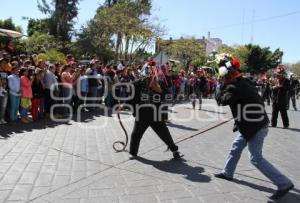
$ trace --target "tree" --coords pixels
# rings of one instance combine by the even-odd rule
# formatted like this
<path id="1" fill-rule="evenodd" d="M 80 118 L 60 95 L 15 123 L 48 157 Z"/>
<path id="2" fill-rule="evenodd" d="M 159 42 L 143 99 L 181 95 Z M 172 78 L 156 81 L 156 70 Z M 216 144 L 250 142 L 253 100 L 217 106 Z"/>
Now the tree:
<path id="1" fill-rule="evenodd" d="M 75 42 L 73 47 L 71 47 L 72 53 L 74 53 L 76 57 L 82 58 L 95 54 L 99 56 L 102 61 L 107 62 L 113 59 L 114 57 L 111 44 L 112 44 L 111 37 L 111 35 L 107 34 L 107 33 L 104 27 L 97 27 L 94 20 L 91 20 L 87 25 L 87 26 L 81 28 L 81 33 L 80 31 L 77 35 L 77 41 Z"/>
<path id="2" fill-rule="evenodd" d="M 197 66 L 201 66 L 205 65 L 208 59 L 205 55 L 205 45 L 203 41 L 195 39 L 194 37 L 186 38 L 181 37 L 183 38 L 181 38 L 177 40 L 171 40 L 167 43 L 164 43 L 160 45 L 162 50 L 164 51 L 171 57 L 181 61 L 185 63 L 185 64 L 186 70 L 191 62 L 193 65 Z"/>
<path id="3" fill-rule="evenodd" d="M 2 45 L 1 47 L 5 49 L 7 48 L 9 42 L 13 41 L 14 52 L 19 54 L 23 52 L 25 52 L 25 45 L 24 40 L 20 39 L 16 39 L 12 40 L 12 39 L 8 37 L 4 37 L 0 36 L 0 42 Z M 20 32 L 22 32 L 21 26 L 19 26 L 15 25 L 11 18 L 7 18 L 9 19 L 0 20 L 0 28 L 12 30 Z"/>
<path id="4" fill-rule="evenodd" d="M 119 1 L 117 0 L 106 0 L 105 3 L 105 4 L 107 7 L 111 7 L 117 3 Z"/>
<path id="5" fill-rule="evenodd" d="M 231 47 L 226 45 L 222 47 L 217 52 L 221 53 L 225 52 L 230 54 L 234 57 L 238 58 L 241 64 L 241 70 L 244 71 L 260 73 L 258 72 L 264 72 L 270 69 L 276 68 L 281 62 L 282 56 L 283 56 L 283 52 L 278 49 L 276 49 L 273 53 L 270 49 L 270 47 L 260 47 L 259 45 L 247 44 L 248 45 L 237 46 Z"/>
<path id="6" fill-rule="evenodd" d="M 49 50 L 44 53 L 42 53 L 38 54 L 38 59 L 44 61 L 50 61 L 52 63 L 57 62 L 63 64 L 67 63 L 66 62 L 66 57 L 63 53 L 59 52 L 56 50 L 50 49 L 52 50 Z"/>
<path id="7" fill-rule="evenodd" d="M 42 2 L 38 1 L 38 6 L 39 10 L 45 14 L 49 14 L 49 19 L 44 21 L 45 22 L 49 25 L 49 29 L 50 33 L 49 34 L 60 39 L 62 41 L 67 41 L 69 42 L 71 40 L 74 23 L 74 19 L 78 14 L 78 5 L 80 0 L 52 0 L 51 4 L 52 4 L 54 8 L 52 8 L 46 0 L 42 0 L 40 1 Z"/>
<path id="8" fill-rule="evenodd" d="M 161 34 L 161 29 L 159 26 L 149 22 L 151 6 L 151 1 L 147 0 L 121 0 L 117 1 L 107 1 L 106 5 L 98 7 L 95 17 L 83 28 L 81 34 L 80 32 L 78 41 L 81 43 L 90 39 L 91 43 L 107 50 L 114 51 L 115 55 L 113 59 L 117 60 L 122 59 L 129 60 L 133 60 L 133 57 L 137 51 L 141 49 L 144 50 L 154 42 L 155 38 Z M 95 47 L 91 46 L 86 49 Z"/>
<path id="9" fill-rule="evenodd" d="M 12 18 L 7 18 L 9 19 L 1 20 L 0 18 L 0 28 L 13 30 L 16 31 L 21 32 L 22 30 L 20 26 L 17 26 L 13 23 Z"/>
<path id="10" fill-rule="evenodd" d="M 295 64 L 292 64 L 290 70 L 297 75 L 300 76 L 300 62 L 299 62 Z"/>
<path id="11" fill-rule="evenodd" d="M 32 53 L 45 53 L 49 50 L 53 49 L 54 50 L 62 50 L 63 46 L 61 42 L 54 37 L 54 36 L 42 33 L 36 32 L 32 35 L 32 36 L 28 38 L 26 42 L 27 52 Z"/>
<path id="12" fill-rule="evenodd" d="M 35 19 L 29 18 L 28 21 L 27 29 L 27 33 L 28 37 L 32 36 L 35 32 L 38 32 L 48 34 L 50 33 L 50 29 L 49 24 L 50 26 L 50 20 L 49 18 L 41 19 Z"/>
<path id="13" fill-rule="evenodd" d="M 276 68 L 281 62 L 281 59 L 283 55 L 283 52 L 278 49 L 277 49 L 273 52 L 271 51 L 269 47 L 265 47 L 261 48 L 259 45 L 247 44 L 249 45 L 245 45 L 245 46 L 247 50 L 247 54 L 244 59 L 244 61 L 248 69 L 248 71 L 259 72 L 264 72 L 270 69 Z"/>

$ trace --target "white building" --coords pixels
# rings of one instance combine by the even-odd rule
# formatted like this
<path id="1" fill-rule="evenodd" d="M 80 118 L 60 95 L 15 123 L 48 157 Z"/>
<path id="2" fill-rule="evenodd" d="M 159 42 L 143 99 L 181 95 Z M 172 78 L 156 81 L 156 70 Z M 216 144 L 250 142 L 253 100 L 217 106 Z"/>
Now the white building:
<path id="1" fill-rule="evenodd" d="M 218 50 L 222 45 L 222 40 L 219 38 L 211 38 L 210 33 L 209 31 L 206 40 L 205 38 L 206 50 L 206 55 L 208 55 L 213 52 Z"/>

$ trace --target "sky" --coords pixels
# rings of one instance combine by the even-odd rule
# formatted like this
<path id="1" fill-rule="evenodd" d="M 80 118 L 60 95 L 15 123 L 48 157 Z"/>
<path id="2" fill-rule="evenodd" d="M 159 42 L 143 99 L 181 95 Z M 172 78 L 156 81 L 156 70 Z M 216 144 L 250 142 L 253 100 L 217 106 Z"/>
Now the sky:
<path id="1" fill-rule="evenodd" d="M 234 45 L 246 44 L 252 42 L 259 45 L 271 47 L 272 51 L 279 47 L 284 53 L 283 62 L 294 63 L 300 61 L 300 0 L 232 0 L 228 1 L 220 0 L 153 0 L 153 6 L 152 15 L 162 25 L 166 27 L 166 34 L 163 38 L 178 38 L 182 36 L 194 36 L 200 38 L 210 32 L 212 37 L 221 38 L 225 44 Z M 46 17 L 37 8 L 37 0 L 0 0 L 0 19 L 4 19 L 11 17 L 16 25 L 21 25 L 25 34 L 26 32 L 27 21 L 22 19 L 22 17 L 41 18 Z M 97 8 L 105 0 L 81 0 L 79 7 L 79 14 L 76 20 L 76 24 L 75 29 L 78 29 L 94 16 Z"/>

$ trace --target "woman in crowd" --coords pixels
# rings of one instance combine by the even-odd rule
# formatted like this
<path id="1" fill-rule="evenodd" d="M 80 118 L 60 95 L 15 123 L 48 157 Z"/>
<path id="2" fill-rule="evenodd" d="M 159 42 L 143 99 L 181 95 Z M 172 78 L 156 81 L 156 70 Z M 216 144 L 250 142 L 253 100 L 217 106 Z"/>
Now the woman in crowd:
<path id="1" fill-rule="evenodd" d="M 26 68 L 22 67 L 19 74 L 20 78 L 21 97 L 20 112 L 21 118 L 21 122 L 26 123 L 32 122 L 33 121 L 32 119 L 28 117 L 28 111 L 30 110 L 32 103 L 31 104 L 32 94 L 32 82 L 30 77 L 28 68 Z"/>
<path id="2" fill-rule="evenodd" d="M 72 70 L 70 65 L 64 65 L 61 72 L 62 88 L 63 101 L 64 105 L 66 105 L 64 112 L 65 116 L 69 116 L 71 112 L 67 109 L 71 109 L 71 106 L 73 94 L 73 86 L 74 78 L 75 74 L 71 75 L 71 72 Z"/>

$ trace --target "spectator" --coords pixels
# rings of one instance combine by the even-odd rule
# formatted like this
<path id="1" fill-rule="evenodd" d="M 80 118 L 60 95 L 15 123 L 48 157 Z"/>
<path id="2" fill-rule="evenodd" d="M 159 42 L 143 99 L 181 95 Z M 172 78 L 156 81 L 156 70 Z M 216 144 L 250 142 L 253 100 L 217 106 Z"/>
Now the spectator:
<path id="1" fill-rule="evenodd" d="M 272 127 L 277 127 L 277 123 L 278 113 L 280 112 L 282 119 L 284 129 L 289 127 L 289 120 L 287 112 L 287 104 L 288 92 L 290 88 L 290 82 L 286 77 L 286 72 L 283 65 L 279 65 L 276 70 L 276 76 L 277 78 L 274 85 L 272 87 L 272 94 L 273 92 L 272 99 L 272 104 L 273 102 L 272 111 L 272 116 L 271 123 Z"/>
<path id="2" fill-rule="evenodd" d="M 59 95 L 59 91 L 57 86 L 58 84 L 57 78 L 55 74 L 55 71 L 56 69 L 54 65 L 50 65 L 48 69 L 45 74 L 44 78 L 43 79 L 45 87 L 45 111 L 47 116 L 49 116 L 51 107 L 55 102 L 55 98 L 52 96 L 58 97 Z"/>
<path id="3" fill-rule="evenodd" d="M 71 66 L 69 65 L 64 65 L 63 69 L 62 70 L 61 76 L 62 84 L 62 88 L 63 102 L 66 106 L 64 111 L 64 115 L 67 116 L 68 114 L 72 113 L 67 110 L 71 108 L 70 107 L 72 100 L 73 86 L 73 82 L 71 74 Z"/>
<path id="4" fill-rule="evenodd" d="M 86 74 L 88 77 L 88 83 L 89 87 L 88 100 L 89 100 L 91 104 L 96 104 L 97 100 L 98 87 L 100 84 L 100 80 L 98 78 L 98 74 L 97 69 L 99 62 L 98 60 L 92 60 L 90 64 L 90 67 L 86 70 Z"/>
<path id="5" fill-rule="evenodd" d="M 30 110 L 32 103 L 31 104 L 32 94 L 32 81 L 31 81 L 28 68 L 21 68 L 19 75 L 20 77 L 21 98 L 20 107 L 21 122 L 26 123 L 32 122 L 33 121 L 32 119 L 28 117 L 28 111 Z"/>
<path id="6" fill-rule="evenodd" d="M 40 101 L 41 99 L 44 95 L 44 88 L 42 82 L 43 75 L 43 71 L 39 68 L 36 68 L 35 72 L 35 76 L 32 83 L 32 92 L 33 96 L 32 101 L 32 105 L 31 112 L 33 120 L 38 120 L 40 111 L 41 111 L 41 103 Z"/>
<path id="7" fill-rule="evenodd" d="M 10 62 L 10 54 L 9 56 L 6 52 L 4 55 L 3 53 L 4 61 L 7 63 L 4 63 L 4 67 L 5 71 L 9 72 L 7 73 L 10 74 L 11 74 L 12 70 L 12 66 Z"/>
<path id="8" fill-rule="evenodd" d="M 87 70 L 83 67 L 80 71 L 80 72 L 79 86 L 78 84 L 79 88 L 80 86 L 78 94 L 80 99 L 80 104 L 83 105 L 84 108 L 81 108 L 85 111 L 89 111 L 85 108 L 86 106 L 86 99 L 88 92 L 89 88 L 88 83 L 88 78 L 86 74 L 85 76 L 85 71 Z"/>
<path id="9" fill-rule="evenodd" d="M 296 100 L 296 92 L 299 87 L 299 82 L 295 75 L 293 75 L 295 74 L 291 75 L 290 82 L 290 89 L 288 95 L 287 109 L 289 109 L 290 101 L 291 99 L 293 107 L 295 111 L 297 111 Z"/>
<path id="10" fill-rule="evenodd" d="M 4 119 L 6 110 L 8 97 L 7 92 L 7 79 L 8 75 L 3 64 L 5 63 L 3 59 L 4 58 L 0 59 L 0 124 L 6 124 L 5 117 Z"/>
<path id="11" fill-rule="evenodd" d="M 13 63 L 12 61 L 12 71 L 10 76 L 8 76 L 9 97 L 10 105 L 10 121 L 16 121 L 17 119 L 17 115 L 19 107 L 20 101 L 20 79 L 18 75 L 19 70 L 19 66 L 18 62 L 14 61 Z"/>

